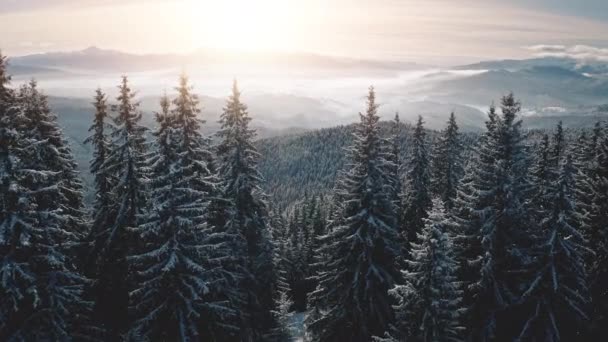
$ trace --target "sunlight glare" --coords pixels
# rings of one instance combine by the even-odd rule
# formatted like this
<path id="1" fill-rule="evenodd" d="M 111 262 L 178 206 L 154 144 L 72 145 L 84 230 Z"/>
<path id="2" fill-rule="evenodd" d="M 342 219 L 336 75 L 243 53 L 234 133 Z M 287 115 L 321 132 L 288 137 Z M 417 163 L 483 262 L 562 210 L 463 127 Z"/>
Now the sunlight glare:
<path id="1" fill-rule="evenodd" d="M 295 1 L 283 0 L 238 0 L 204 1 L 190 0 L 189 15 L 191 15 L 193 40 L 196 45 L 226 50 L 253 51 L 289 50 L 292 46 L 292 38 L 297 20 Z"/>

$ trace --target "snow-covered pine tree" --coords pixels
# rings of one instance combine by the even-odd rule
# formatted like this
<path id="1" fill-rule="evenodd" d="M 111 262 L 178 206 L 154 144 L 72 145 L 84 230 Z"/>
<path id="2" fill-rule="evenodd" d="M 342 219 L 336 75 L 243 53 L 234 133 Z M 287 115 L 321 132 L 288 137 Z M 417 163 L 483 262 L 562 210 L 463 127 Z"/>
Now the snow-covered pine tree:
<path id="1" fill-rule="evenodd" d="M 511 93 L 501 99 L 501 114 L 497 114 L 493 105 L 490 109 L 486 124 L 487 132 L 481 137 L 477 155 L 467 168 L 467 174 L 464 179 L 455 203 L 454 220 L 458 234 L 459 257 L 464 259 L 462 277 L 465 284 L 464 306 L 469 308 L 466 327 L 474 341 L 502 340 L 510 340 L 519 334 L 522 317 L 508 310 L 519 298 L 521 286 L 527 282 L 527 273 L 523 271 L 529 264 L 534 231 L 530 229 L 529 216 L 525 205 L 527 200 L 526 193 L 529 188 L 526 166 L 527 155 L 520 128 L 522 123 L 517 119 L 521 106 Z"/>
<path id="2" fill-rule="evenodd" d="M 553 206 L 541 223 L 542 230 L 545 235 L 538 245 L 536 254 L 537 272 L 531 285 L 523 295 L 525 299 L 532 298 L 534 309 L 523 329 L 519 339 L 525 341 L 572 341 L 581 339 L 582 323 L 587 320 L 587 308 L 589 301 L 584 256 L 586 250 L 584 237 L 578 229 L 579 218 L 576 213 L 574 195 L 575 188 L 574 169 L 570 155 L 567 155 L 559 170 L 556 183 L 552 184 L 549 192 L 550 202 Z M 563 140 L 554 139 L 556 146 L 563 146 Z M 554 148 L 554 158 L 557 154 L 558 148 Z"/>
<path id="3" fill-rule="evenodd" d="M 275 247 L 274 256 L 274 263 L 277 276 L 277 288 L 275 296 L 275 308 L 272 312 L 275 317 L 277 323 L 267 336 L 268 341 L 285 342 L 293 341 L 294 328 L 293 323 L 293 317 L 294 315 L 292 311 L 294 304 L 290 296 L 292 291 L 288 282 L 288 273 L 291 269 L 291 261 L 290 254 L 291 242 L 287 234 L 287 226 L 280 214 L 274 210 L 270 210 L 269 215 L 269 220 L 272 230 L 272 235 Z"/>
<path id="4" fill-rule="evenodd" d="M 313 292 L 317 287 L 316 274 L 316 270 L 315 266 L 317 261 L 317 252 L 320 245 L 319 238 L 326 234 L 326 216 L 324 208 L 325 204 L 323 196 L 314 197 L 309 205 L 308 224 L 308 236 L 306 256 L 307 260 L 306 284 L 305 288 L 306 298 L 304 309 L 308 309 L 310 305 L 308 299 L 309 294 Z"/>
<path id="5" fill-rule="evenodd" d="M 554 132 L 552 142 L 552 146 L 550 158 L 551 159 L 552 167 L 557 170 L 560 168 L 562 158 L 565 150 L 566 150 L 565 139 L 562 121 L 559 121 Z"/>
<path id="6" fill-rule="evenodd" d="M 597 120 L 592 131 L 591 139 L 589 149 L 591 151 L 593 151 L 593 158 L 597 154 L 600 141 L 605 134 L 605 126 L 604 128 L 605 123 Z"/>
<path id="7" fill-rule="evenodd" d="M 595 163 L 595 150 L 593 149 L 592 142 L 585 130 L 582 130 L 574 142 L 569 148 L 568 151 L 572 157 L 572 163 L 575 170 L 574 174 L 575 186 L 574 200 L 576 204 L 575 208 L 578 219 L 578 226 L 586 241 L 586 246 L 592 251 L 598 250 L 596 243 L 600 240 L 594 235 L 592 215 L 593 208 L 594 190 L 593 186 Z M 586 265 L 587 275 L 591 271 L 591 267 L 595 261 L 595 257 L 594 253 L 586 253 Z"/>
<path id="8" fill-rule="evenodd" d="M 50 194 L 41 194 L 40 200 L 55 204 L 61 210 L 64 221 L 63 228 L 75 234 L 79 237 L 84 237 L 87 231 L 83 198 L 83 187 L 72 152 L 58 124 L 56 115 L 50 110 L 47 97 L 39 91 L 35 80 L 31 80 L 29 83 L 20 87 L 17 97 L 24 114 L 29 120 L 26 128 L 34 139 L 48 142 L 40 146 L 37 155 L 39 167 L 56 173 L 56 179 L 58 190 L 55 197 L 50 197 Z M 76 239 L 70 246 L 70 253 L 75 255 Z"/>
<path id="9" fill-rule="evenodd" d="M 290 297 L 294 303 L 294 310 L 303 312 L 306 308 L 306 297 L 307 293 L 306 284 L 309 264 L 307 259 L 308 255 L 308 245 L 304 235 L 307 228 L 307 218 L 308 212 L 305 206 L 307 202 L 303 201 L 297 203 L 289 214 L 286 240 L 285 243 L 285 256 L 288 267 L 284 269 L 285 275 L 285 280 L 288 284 L 290 289 Z"/>
<path id="10" fill-rule="evenodd" d="M 166 96 L 161 99 L 161 112 L 156 115 L 158 128 L 155 133 L 157 152 L 150 161 L 151 177 L 151 199 L 146 214 L 140 218 L 140 225 L 134 230 L 140 242 L 138 250 L 128 257 L 130 268 L 135 271 L 136 286 L 130 293 L 130 302 L 135 319 L 128 333 L 133 340 L 141 339 L 182 341 L 199 340 L 216 340 L 216 329 L 222 325 L 222 319 L 233 315 L 234 311 L 224 303 L 208 302 L 209 294 L 216 287 L 229 285 L 224 281 L 218 251 L 224 247 L 217 241 L 212 228 L 206 222 L 206 211 L 210 193 L 217 184 L 209 182 L 214 177 L 205 168 L 205 160 L 209 152 L 198 131 L 200 127 L 198 101 L 187 82 L 187 78 L 182 74 L 174 109 L 169 113 L 169 102 Z M 207 319 L 202 326 L 201 314 Z"/>
<path id="11" fill-rule="evenodd" d="M 97 272 L 94 292 L 96 312 L 99 322 L 106 328 L 110 339 L 117 340 L 126 332 L 129 323 L 128 306 L 128 296 L 130 276 L 126 259 L 129 252 L 137 243 L 128 229 L 138 227 L 138 217 L 143 214 L 147 204 L 146 146 L 145 135 L 146 129 L 140 125 L 141 114 L 138 109 L 138 103 L 133 101 L 135 94 L 129 86 L 127 77 L 123 75 L 119 90 L 114 121 L 115 129 L 112 133 L 111 150 L 99 171 L 116 177 L 116 182 L 112 184 L 111 194 L 114 206 L 110 210 L 113 215 L 103 231 L 97 232 L 95 244 L 95 260 Z"/>
<path id="12" fill-rule="evenodd" d="M 596 126 L 594 130 L 593 142 L 597 137 L 595 158 L 590 173 L 590 188 L 593 192 L 592 204 L 585 222 L 587 226 L 591 242 L 591 246 L 594 250 L 595 254 L 593 262 L 590 266 L 589 275 L 590 287 L 592 299 L 592 309 L 593 317 L 591 338 L 601 338 L 608 333 L 608 292 L 606 292 L 606 284 L 608 284 L 608 231 L 606 228 L 606 217 L 608 217 L 608 140 L 607 127 Z"/>
<path id="13" fill-rule="evenodd" d="M 419 243 L 413 243 L 411 253 L 413 259 L 408 261 L 408 270 L 402 270 L 405 283 L 390 290 L 397 302 L 395 306 L 396 316 L 396 322 L 386 338 L 379 340 L 390 341 L 422 341 L 429 342 L 452 341 L 459 341 L 463 339 L 464 329 L 461 325 L 460 318 L 463 313 L 460 283 L 456 277 L 458 264 L 454 256 L 452 239 L 448 231 L 449 224 L 442 199 L 438 198 L 433 201 L 433 207 L 418 238 Z"/>
<path id="14" fill-rule="evenodd" d="M 463 174 L 463 162 L 462 158 L 463 150 L 463 146 L 460 135 L 454 112 L 452 112 L 445 128 L 441 133 L 434 149 L 432 159 L 432 186 L 434 194 L 438 196 L 444 201 L 446 209 L 450 210 L 453 206 L 453 202 L 457 194 L 457 187 Z"/>
<path id="15" fill-rule="evenodd" d="M 554 197 L 551 193 L 558 179 L 560 164 L 565 148 L 564 134 L 563 129 L 562 122 L 559 120 L 550 143 L 548 134 L 543 134 L 541 143 L 536 154 L 536 160 L 530 170 L 530 176 L 533 186 L 533 193 L 531 202 L 535 212 L 537 222 L 541 221 L 548 216 L 554 205 Z"/>
<path id="16" fill-rule="evenodd" d="M 395 112 L 395 116 L 391 123 L 389 143 L 389 151 L 387 156 L 388 166 L 388 174 L 393 184 L 393 192 L 391 195 L 395 208 L 396 212 L 402 207 L 402 192 L 403 188 L 401 171 L 402 171 L 401 145 L 402 143 L 402 129 L 399 114 Z"/>
<path id="17" fill-rule="evenodd" d="M 95 195 L 92 211 L 92 220 L 89 235 L 84 245 L 88 249 L 82 253 L 87 255 L 84 264 L 84 272 L 88 275 L 93 277 L 97 274 L 95 258 L 96 255 L 95 246 L 96 237 L 98 233 L 104 231 L 109 223 L 113 221 L 113 214 L 111 210 L 114 204 L 112 197 L 112 185 L 115 180 L 112 174 L 107 174 L 102 168 L 112 148 L 110 144 L 110 135 L 112 127 L 109 121 L 110 120 L 107 102 L 107 97 L 99 87 L 95 93 L 94 102 L 95 112 L 92 124 L 88 131 L 93 133 L 83 142 L 92 146 L 93 150 L 93 158 L 90 162 L 90 172 L 94 175 Z"/>
<path id="18" fill-rule="evenodd" d="M 406 189 L 403 212 L 401 220 L 402 229 L 406 234 L 406 239 L 409 244 L 416 241 L 417 235 L 421 230 L 424 225 L 424 220 L 427 216 L 427 212 L 431 207 L 432 203 L 431 196 L 431 184 L 429 158 L 427 148 L 426 135 L 423 118 L 419 115 L 412 139 L 412 150 L 410 159 L 408 164 L 409 168 L 406 175 Z"/>
<path id="19" fill-rule="evenodd" d="M 318 278 L 319 284 L 316 291 L 311 294 L 314 314 L 310 316 L 307 324 L 308 334 L 313 341 L 369 341 L 372 336 L 384 334 L 393 319 L 394 314 L 388 290 L 401 281 L 401 276 L 396 262 L 400 255 L 400 247 L 395 216 L 390 196 L 393 188 L 386 173 L 387 165 L 384 152 L 385 148 L 384 141 L 379 137 L 377 108 L 374 91 L 371 87 L 367 99 L 367 108 L 365 113 L 360 115 L 361 122 L 356 127 L 355 142 L 349 153 L 352 159 L 341 177 L 338 198 L 344 202 L 343 210 L 328 234 L 321 239 L 322 245 L 318 253 L 326 259 L 321 262 Z"/>
<path id="20" fill-rule="evenodd" d="M 221 128 L 216 135 L 220 140 L 217 150 L 221 174 L 223 178 L 223 196 L 229 203 L 226 213 L 228 220 L 228 230 L 240 233 L 246 244 L 234 252 L 244 257 L 248 278 L 241 281 L 241 288 L 246 297 L 244 311 L 249 322 L 248 327 L 243 327 L 243 333 L 248 335 L 249 340 L 260 341 L 276 324 L 272 311 L 274 307 L 274 293 L 276 282 L 273 264 L 273 247 L 267 224 L 268 217 L 265 196 L 260 187 L 262 177 L 257 169 L 257 162 L 259 155 L 253 143 L 256 131 L 249 127 L 250 118 L 245 104 L 241 100 L 236 80 L 233 84 L 232 93 L 225 106 L 220 119 Z"/>
<path id="21" fill-rule="evenodd" d="M 0 192 L 4 194 L 0 198 L 0 339 L 5 341 L 68 340 L 77 334 L 84 322 L 84 316 L 91 305 L 82 299 L 82 292 L 86 279 L 80 276 L 68 256 L 66 246 L 76 243 L 79 232 L 71 224 L 82 218 L 69 216 L 74 213 L 61 206 L 69 202 L 65 199 L 61 202 L 47 202 L 47 198 L 62 199 L 64 182 L 62 170 L 55 170 L 48 168 L 65 160 L 73 160 L 67 149 L 48 154 L 60 142 L 46 139 L 52 137 L 64 141 L 52 114 L 41 116 L 41 126 L 49 129 L 43 140 L 40 129 L 33 120 L 39 117 L 22 107 L 25 99 L 22 95 L 19 99 L 9 85 L 10 78 L 6 72 L 6 59 L 0 54 Z M 44 106 L 44 98 L 40 95 L 36 100 Z M 47 158 L 42 164 L 40 156 Z"/>
<path id="22" fill-rule="evenodd" d="M 181 140 L 180 156 L 190 164 L 184 165 L 185 174 L 189 177 L 190 188 L 197 189 L 206 195 L 204 200 L 206 208 L 204 217 L 210 230 L 208 244 L 215 244 L 216 248 L 208 250 L 208 259 L 217 261 L 210 265 L 216 267 L 217 273 L 205 301 L 210 303 L 217 302 L 223 305 L 206 305 L 201 321 L 205 335 L 219 341 L 230 340 L 236 338 L 243 323 L 243 315 L 240 311 L 246 296 L 238 285 L 239 281 L 245 279 L 247 271 L 244 267 L 243 256 L 233 251 L 242 249 L 245 244 L 244 238 L 236 228 L 231 226 L 228 220 L 230 208 L 230 200 L 224 198 L 223 190 L 226 185 L 218 174 L 217 160 L 212 152 L 210 139 L 200 134 L 200 127 L 206 122 L 199 118 L 201 111 L 198 97 L 193 91 L 193 87 L 189 85 L 187 76 L 181 75 L 177 89 L 178 95 L 173 101 L 174 108 L 172 112 L 175 118 L 177 131 Z"/>
<path id="23" fill-rule="evenodd" d="M 549 201 L 551 200 L 549 193 L 551 187 L 556 176 L 555 171 L 557 170 L 553 167 L 551 146 L 549 141 L 549 137 L 547 134 L 543 134 L 541 141 L 535 152 L 535 160 L 529 171 L 534 190 L 532 196 L 532 203 L 538 215 L 538 219 L 541 220 L 552 205 Z"/>

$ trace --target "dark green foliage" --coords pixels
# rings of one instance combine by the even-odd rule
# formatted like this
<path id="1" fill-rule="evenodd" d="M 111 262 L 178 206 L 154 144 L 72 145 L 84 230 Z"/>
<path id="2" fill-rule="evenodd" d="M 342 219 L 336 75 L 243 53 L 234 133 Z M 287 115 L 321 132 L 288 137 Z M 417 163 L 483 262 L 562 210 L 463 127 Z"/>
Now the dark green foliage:
<path id="1" fill-rule="evenodd" d="M 487 130 L 482 137 L 478 148 L 479 154 L 470 164 L 457 200 L 455 210 L 455 220 L 459 234 L 460 256 L 464 261 L 464 270 L 462 276 L 465 283 L 465 307 L 470 307 L 467 326 L 472 337 L 475 341 L 502 340 L 510 340 L 519 334 L 518 323 L 521 317 L 509 309 L 518 301 L 520 288 L 527 280 L 525 271 L 529 265 L 531 249 L 533 245 L 525 198 L 528 187 L 526 164 L 526 154 L 518 116 L 521 106 L 511 94 L 502 98 L 500 115 L 492 107 L 488 113 Z"/>
<path id="2" fill-rule="evenodd" d="M 248 322 L 240 332 L 249 339 L 262 340 L 276 325 L 275 318 L 272 312 L 275 304 L 274 297 L 276 286 L 276 276 L 273 265 L 273 246 L 269 229 L 267 206 L 260 185 L 262 178 L 257 168 L 259 154 L 253 144 L 255 131 L 249 128 L 250 119 L 246 105 L 240 101 L 240 92 L 235 81 L 233 85 L 232 93 L 225 106 L 220 120 L 221 128 L 217 135 L 220 141 L 217 147 L 217 152 L 223 184 L 223 198 L 229 203 L 226 209 L 227 229 L 241 235 L 244 239 L 244 245 L 238 245 L 235 253 L 243 257 L 247 278 L 241 280 L 241 290 L 246 295 L 243 310 Z"/>
<path id="3" fill-rule="evenodd" d="M 401 219 L 402 230 L 405 234 L 406 241 L 410 242 L 415 242 L 418 234 L 424 225 L 424 221 L 427 217 L 427 213 L 432 204 L 431 199 L 431 189 L 430 160 L 427 149 L 426 133 L 424 129 L 424 122 L 421 116 L 419 116 L 413 135 L 411 143 L 412 147 L 408 169 L 405 178 L 406 182 L 405 189 L 403 213 Z"/>
<path id="4" fill-rule="evenodd" d="M 433 151 L 431 172 L 432 174 L 432 185 L 433 193 L 444 201 L 445 206 L 448 210 L 452 208 L 457 194 L 457 188 L 460 180 L 464 173 L 463 166 L 463 156 L 464 148 L 454 112 L 452 112 L 445 128 L 440 134 L 438 138 Z"/>
<path id="5" fill-rule="evenodd" d="M 82 331 L 92 331 L 87 318 L 92 304 L 81 299 L 84 287 L 88 281 L 78 273 L 70 258 L 72 249 L 84 231 L 81 195 L 72 155 L 56 122 L 56 117 L 48 109 L 46 97 L 39 92 L 34 81 L 24 86 L 16 93 L 8 87 L 9 77 L 6 73 L 6 59 L 0 55 L 0 194 L 0 293 L 0 339 L 9 341 L 64 340 L 79 336 Z"/>
<path id="6" fill-rule="evenodd" d="M 128 295 L 130 278 L 126 257 L 137 244 L 129 230 L 138 226 L 138 217 L 143 214 L 147 204 L 147 182 L 145 133 L 146 129 L 139 124 L 141 117 L 137 103 L 133 101 L 135 94 L 129 86 L 127 77 L 123 77 L 119 90 L 114 121 L 115 129 L 112 133 L 112 149 L 99 170 L 116 178 L 116 182 L 112 184 L 111 194 L 114 204 L 108 211 L 114 214 L 103 229 L 95 234 L 95 253 L 93 257 L 97 266 L 96 282 L 94 291 L 97 317 L 107 330 L 111 339 L 116 339 L 126 331 L 129 325 L 128 304 Z"/>
<path id="7" fill-rule="evenodd" d="M 393 190 L 387 175 L 386 145 L 379 135 L 377 109 L 373 88 L 371 88 L 367 100 L 367 108 L 365 113 L 360 115 L 361 122 L 357 127 L 354 146 L 349 150 L 351 161 L 348 165 L 340 182 L 336 196 L 342 202 L 328 234 L 321 239 L 322 244 L 318 253 L 326 258 L 321 264 L 317 275 L 318 283 L 317 290 L 311 295 L 312 303 L 316 308 L 309 318 L 308 329 L 313 341 L 369 341 L 373 335 L 382 335 L 394 317 L 388 293 L 388 289 L 399 283 L 401 276 L 397 266 L 397 259 L 401 256 L 395 215 L 389 194 Z"/>
<path id="8" fill-rule="evenodd" d="M 460 318 L 465 311 L 461 305 L 462 292 L 460 283 L 457 279 L 457 262 L 454 256 L 452 238 L 448 232 L 449 222 L 441 199 L 435 199 L 424 228 L 418 237 L 419 243 L 412 243 L 411 258 L 407 264 L 407 270 L 402 271 L 406 284 L 397 286 L 390 291 L 397 301 L 395 306 L 396 320 L 386 339 L 379 339 L 386 341 L 423 341 L 427 342 L 442 341 L 461 341 L 464 336 L 464 328 L 460 324 Z"/>
<path id="9" fill-rule="evenodd" d="M 587 308 L 589 299 L 584 261 L 586 250 L 584 237 L 577 226 L 580 221 L 575 211 L 574 192 L 574 169 L 569 154 L 560 164 L 559 171 L 555 165 L 550 166 L 557 175 L 556 180 L 551 186 L 548 193 L 551 206 L 541 222 L 542 236 L 536 250 L 536 273 L 531 285 L 522 296 L 526 300 L 532 299 L 534 311 L 526 323 L 520 335 L 521 340 L 548 341 L 571 341 L 580 339 L 583 325 L 587 319 Z M 563 135 L 559 127 L 554 142 L 553 157 L 562 160 L 559 156 L 563 150 Z"/>

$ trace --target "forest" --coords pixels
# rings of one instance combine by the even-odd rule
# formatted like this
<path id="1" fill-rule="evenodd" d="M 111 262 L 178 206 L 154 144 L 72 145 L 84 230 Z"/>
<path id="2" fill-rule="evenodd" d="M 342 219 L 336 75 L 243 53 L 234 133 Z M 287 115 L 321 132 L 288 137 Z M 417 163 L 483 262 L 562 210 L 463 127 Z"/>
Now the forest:
<path id="1" fill-rule="evenodd" d="M 220 115 L 219 130 L 212 135 L 202 134 L 201 100 L 184 73 L 171 94 L 162 96 L 152 129 L 142 125 L 142 112 L 126 75 L 119 81 L 117 98 L 110 98 L 99 88 L 90 101 L 95 110 L 86 142 L 93 151 L 89 166 L 94 186 L 91 202 L 71 149 L 44 92 L 34 80 L 15 87 L 7 70 L 7 58 L 0 55 L 0 341 L 308 341 L 312 342 L 483 341 L 602 341 L 608 334 L 608 204 L 608 126 L 598 121 L 593 128 L 565 128 L 560 121 L 552 130 L 522 128 L 522 105 L 513 93 L 505 94 L 488 112 L 483 132 L 460 132 L 457 113 L 446 113 L 445 126 L 441 131 L 427 130 L 422 116 L 413 124 L 402 123 L 397 113 L 392 121 L 380 122 L 375 89 L 370 87 L 356 124 L 258 140 L 236 80 Z"/>

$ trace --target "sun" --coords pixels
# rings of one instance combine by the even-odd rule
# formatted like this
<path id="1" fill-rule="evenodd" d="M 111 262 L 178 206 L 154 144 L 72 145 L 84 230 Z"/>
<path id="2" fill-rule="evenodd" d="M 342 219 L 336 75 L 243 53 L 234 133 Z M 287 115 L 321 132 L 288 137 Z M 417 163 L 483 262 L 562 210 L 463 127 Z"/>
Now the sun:
<path id="1" fill-rule="evenodd" d="M 187 8 L 190 21 L 192 40 L 195 45 L 227 50 L 250 51 L 263 51 L 290 50 L 294 45 L 295 28 L 298 21 L 297 8 L 291 0 L 222 0 L 218 1 L 194 0 L 189 0 Z"/>

